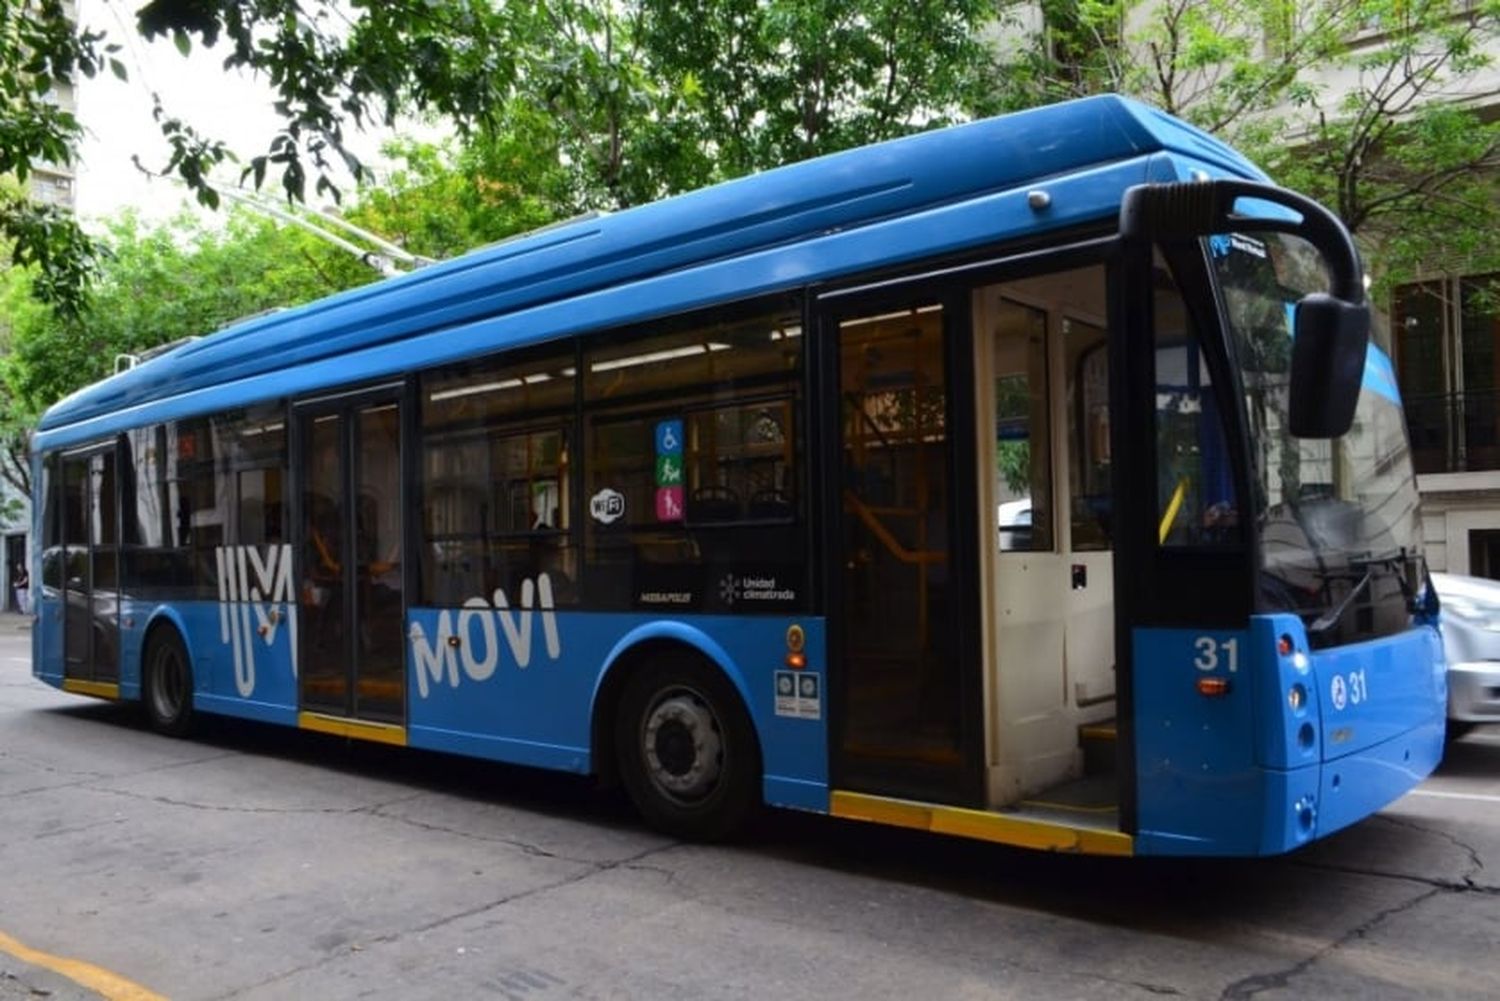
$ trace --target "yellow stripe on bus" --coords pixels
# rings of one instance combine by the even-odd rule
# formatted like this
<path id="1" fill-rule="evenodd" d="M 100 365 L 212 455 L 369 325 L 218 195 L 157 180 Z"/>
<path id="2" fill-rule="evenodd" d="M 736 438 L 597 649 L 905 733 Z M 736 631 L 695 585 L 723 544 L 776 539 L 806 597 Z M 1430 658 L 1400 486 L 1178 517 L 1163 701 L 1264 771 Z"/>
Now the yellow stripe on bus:
<path id="1" fill-rule="evenodd" d="M 1096 855 L 1133 856 L 1133 837 L 1119 832 L 1074 827 L 1063 824 L 984 811 L 835 790 L 830 793 L 829 813 L 839 817 L 892 825 L 1028 848 Z"/>
<path id="2" fill-rule="evenodd" d="M 165 997 L 108 970 L 80 960 L 54 955 L 30 948 L 0 931 L 0 951 L 8 954 L 20 961 L 61 975 L 110 1001 L 166 1001 Z"/>
<path id="3" fill-rule="evenodd" d="M 89 681 L 78 679 L 65 678 L 62 686 L 63 690 L 72 693 L 114 700 L 119 700 L 119 683 L 99 682 Z"/>
<path id="4" fill-rule="evenodd" d="M 317 713 L 301 712 L 298 716 L 298 726 L 303 729 L 400 746 L 407 746 L 407 732 L 403 726 L 326 715 Z"/>

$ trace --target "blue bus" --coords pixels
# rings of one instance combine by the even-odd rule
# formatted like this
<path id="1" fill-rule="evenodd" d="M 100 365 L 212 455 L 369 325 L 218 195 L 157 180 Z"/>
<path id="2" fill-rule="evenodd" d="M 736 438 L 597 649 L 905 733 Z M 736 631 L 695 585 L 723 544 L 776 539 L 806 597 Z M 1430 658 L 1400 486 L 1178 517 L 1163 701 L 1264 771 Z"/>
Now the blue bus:
<path id="1" fill-rule="evenodd" d="M 1439 763 L 1446 685 L 1408 442 L 1390 360 L 1372 339 L 1360 257 L 1338 221 L 1209 136 L 1143 105 L 1108 95 L 943 129 L 786 167 L 612 215 L 577 220 L 393 279 L 223 329 L 87 388 L 49 409 L 35 437 L 35 676 L 63 690 L 141 704 L 155 729 L 179 735 L 207 713 L 618 780 L 650 824 L 681 836 L 720 838 L 765 804 L 1046 849 L 1113 855 L 1257 855 L 1285 852 L 1357 821 L 1411 789 Z"/>

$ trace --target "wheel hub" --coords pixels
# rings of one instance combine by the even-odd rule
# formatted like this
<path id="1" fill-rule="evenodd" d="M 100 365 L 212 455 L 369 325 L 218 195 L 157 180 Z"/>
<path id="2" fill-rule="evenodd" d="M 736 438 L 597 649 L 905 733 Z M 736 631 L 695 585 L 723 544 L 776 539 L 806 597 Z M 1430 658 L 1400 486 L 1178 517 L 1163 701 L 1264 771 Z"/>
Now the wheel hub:
<path id="1" fill-rule="evenodd" d="M 661 701 L 653 708 L 646 721 L 642 737 L 647 771 L 651 779 L 659 788 L 677 798 L 700 799 L 713 789 L 722 772 L 723 745 L 717 721 L 708 706 L 686 693 L 679 693 Z"/>

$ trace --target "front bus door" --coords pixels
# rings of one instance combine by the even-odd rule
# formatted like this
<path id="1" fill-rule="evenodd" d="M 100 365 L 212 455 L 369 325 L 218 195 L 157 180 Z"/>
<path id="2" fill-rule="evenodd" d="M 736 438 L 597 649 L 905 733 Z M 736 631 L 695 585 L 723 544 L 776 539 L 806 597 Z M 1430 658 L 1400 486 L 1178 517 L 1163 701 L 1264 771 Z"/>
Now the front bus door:
<path id="1" fill-rule="evenodd" d="M 824 506 L 832 553 L 825 582 L 830 598 L 831 650 L 836 668 L 831 738 L 834 787 L 841 790 L 971 806 L 982 805 L 983 752 L 980 737 L 980 666 L 973 647 L 971 565 L 976 527 L 967 498 L 973 495 L 972 430 L 972 399 L 965 380 L 954 375 L 968 313 L 963 301 L 918 293 L 896 298 L 842 297 L 831 300 L 823 316 L 821 347 L 832 355 L 822 398 L 838 404 L 822 421 L 828 456 Z"/>
<path id="2" fill-rule="evenodd" d="M 299 582 L 298 662 L 304 726 L 378 737 L 382 724 L 394 735 L 405 720 L 402 462 L 402 405 L 399 385 L 346 396 L 303 403 L 296 406 Z M 328 719 L 368 721 L 373 727 L 340 728 Z"/>
<path id="3" fill-rule="evenodd" d="M 112 694 L 119 678 L 118 524 L 116 498 L 116 457 L 114 443 L 66 454 L 62 458 L 63 521 L 64 677 L 76 690 L 103 695 Z"/>

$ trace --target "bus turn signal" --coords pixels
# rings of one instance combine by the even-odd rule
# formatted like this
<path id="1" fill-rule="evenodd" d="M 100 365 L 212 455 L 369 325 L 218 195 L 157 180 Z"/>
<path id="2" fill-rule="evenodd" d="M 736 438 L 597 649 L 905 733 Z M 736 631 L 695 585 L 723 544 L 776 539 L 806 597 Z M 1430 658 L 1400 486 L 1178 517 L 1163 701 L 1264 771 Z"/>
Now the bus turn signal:
<path id="1" fill-rule="evenodd" d="M 1229 678 L 1217 677 L 1201 677 L 1197 679 L 1196 686 L 1199 693 L 1206 697 L 1214 697 L 1226 695 L 1230 688 Z"/>

